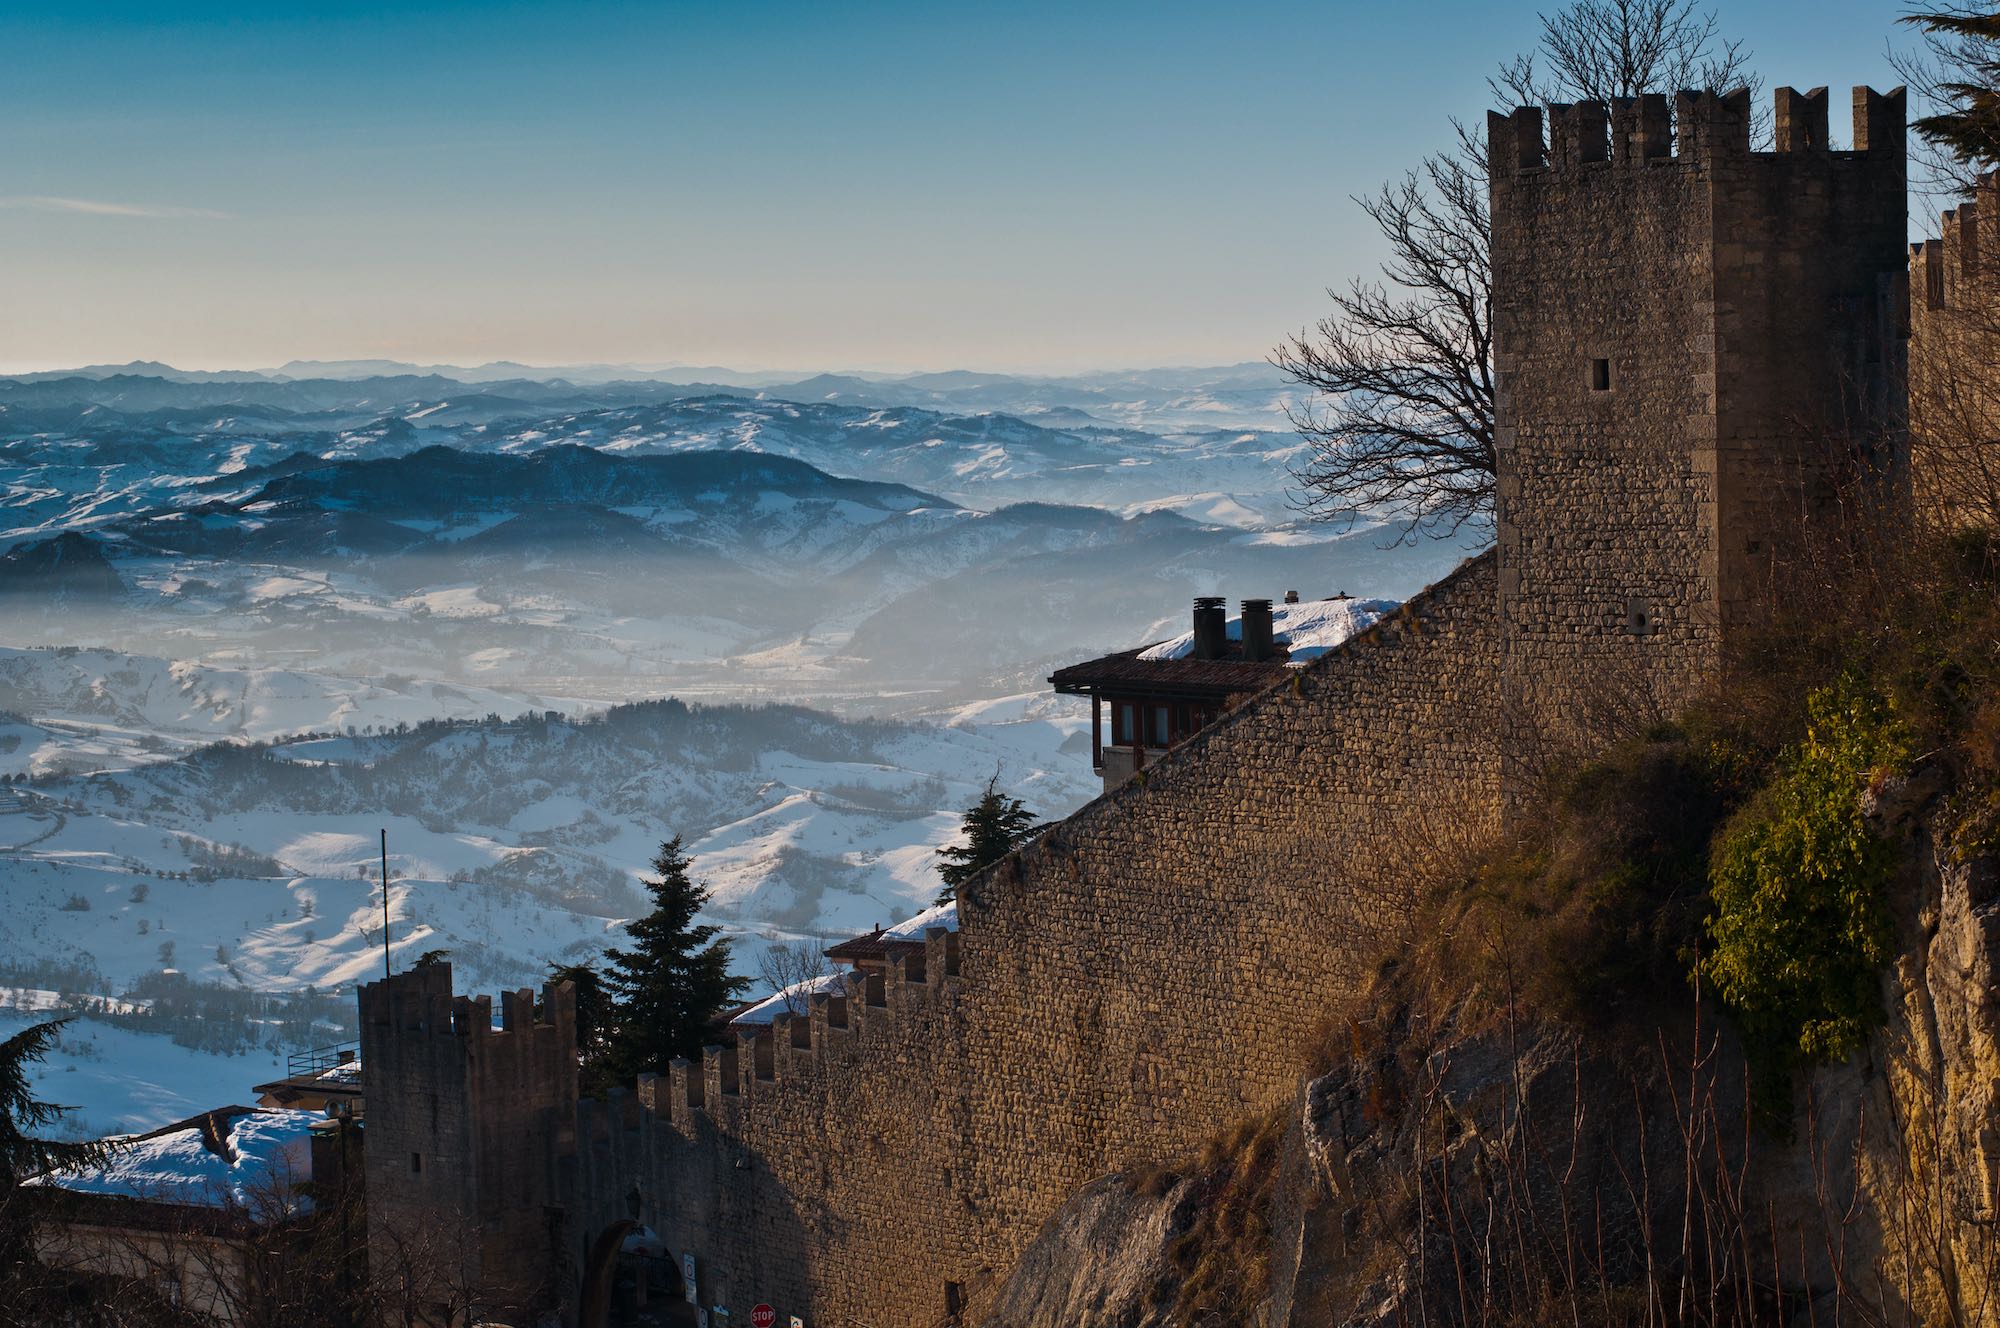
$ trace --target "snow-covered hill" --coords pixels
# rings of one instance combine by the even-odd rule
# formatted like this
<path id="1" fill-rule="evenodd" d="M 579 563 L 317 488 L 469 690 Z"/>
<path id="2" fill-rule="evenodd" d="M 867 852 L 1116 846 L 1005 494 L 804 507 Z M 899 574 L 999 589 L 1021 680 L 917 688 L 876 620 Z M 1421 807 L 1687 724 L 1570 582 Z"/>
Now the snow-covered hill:
<path id="1" fill-rule="evenodd" d="M 223 738 L 258 740 L 304 731 L 415 724 L 427 720 L 477 718 L 528 709 L 581 710 L 583 704 L 571 698 L 521 695 L 405 678 L 346 678 L 282 668 L 235 668 L 125 654 L 100 648 L 0 646 L 0 775 L 81 773 L 141 764 Z"/>
<path id="2" fill-rule="evenodd" d="M 273 374 L 188 374 L 150 363 L 0 379 L 0 967 L 0 1022 L 80 991 L 98 1001 L 49 1070 L 53 1100 L 89 1103 L 91 1125 L 149 1125 L 242 1097 L 278 1051 L 340 1034 L 351 984 L 377 973 L 383 948 L 378 835 L 389 832 L 391 957 L 448 949 L 468 984 L 518 987 L 558 960 L 595 954 L 642 904 L 634 887 L 662 840 L 681 835 L 747 974 L 766 944 L 849 934 L 912 916 L 936 893 L 935 853 L 991 778 L 1051 818 L 1094 796 L 1085 708 L 1042 690 L 1052 666 L 1185 632 L 1189 596 L 1405 596 L 1453 565 L 1466 546 L 1394 548 L 1367 525 L 1347 536 L 1297 523 L 1285 497 L 1298 442 L 1284 427 L 1284 387 L 1264 365 L 1038 378 L 970 373 L 889 376 L 630 373 L 595 365 L 567 377 L 505 364 L 468 372 L 388 364 L 292 366 Z"/>
<path id="3" fill-rule="evenodd" d="M 428 949 L 448 949 L 472 981 L 519 985 L 553 960 L 593 954 L 641 904 L 634 886 L 662 841 L 680 834 L 714 894 L 709 917 L 746 941 L 742 963 L 753 972 L 758 942 L 855 933 L 917 912 L 937 891 L 934 851 L 956 832 L 959 813 L 995 775 L 1045 817 L 1064 814 L 1096 791 L 1086 754 L 1065 743 L 1086 721 L 1035 697 L 934 723 L 848 721 L 792 707 L 689 707 L 670 701 L 621 708 L 585 721 L 536 715 L 502 722 L 431 723 L 403 733 L 208 747 L 180 760 L 87 777 L 49 778 L 0 790 L 0 857 L 12 925 L 0 932 L 0 965 L 34 963 L 94 969 L 117 991 L 162 968 L 254 989 L 344 986 L 374 973 L 381 951 L 378 832 L 389 831 L 393 947 L 404 963 Z"/>

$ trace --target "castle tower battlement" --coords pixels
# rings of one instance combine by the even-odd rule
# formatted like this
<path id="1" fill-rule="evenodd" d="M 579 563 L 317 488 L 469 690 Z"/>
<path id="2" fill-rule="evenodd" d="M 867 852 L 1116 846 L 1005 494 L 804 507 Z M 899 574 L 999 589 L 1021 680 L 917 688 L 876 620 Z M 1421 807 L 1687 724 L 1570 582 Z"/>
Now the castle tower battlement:
<path id="1" fill-rule="evenodd" d="M 790 1090 L 823 1092 L 822 1076 L 830 1064 L 865 1058 L 912 1030 L 903 1026 L 914 1020 L 916 1036 L 928 1036 L 934 1019 L 954 1016 L 962 983 L 958 964 L 959 934 L 937 926 L 927 929 L 923 953 L 891 956 L 884 972 L 847 971 L 834 989 L 807 996 L 802 1010 L 778 1014 L 767 1027 L 739 1030 L 733 1041 L 705 1046 L 700 1060 L 675 1059 L 664 1076 L 642 1075 L 639 1096 L 643 1106 L 684 1131 L 692 1130 L 697 1113 L 730 1130 L 741 1124 L 745 1103 Z"/>
<path id="2" fill-rule="evenodd" d="M 470 1233 L 452 1250 L 425 1249 L 425 1261 L 435 1272 L 447 1261 L 461 1285 L 486 1286 L 499 1304 L 526 1311 L 548 1302 L 554 1291 L 543 1283 L 561 1251 L 551 1249 L 544 1211 L 564 1203 L 556 1159 L 574 1134 L 577 1096 L 573 986 L 545 986 L 539 1006 L 532 988 L 501 993 L 499 1026 L 495 1028 L 491 998 L 454 996 L 450 965 L 434 963 L 364 985 L 359 992 L 362 1073 L 366 1098 L 366 1167 L 371 1251 L 392 1261 L 416 1244 L 427 1246 L 443 1231 Z"/>
<path id="3" fill-rule="evenodd" d="M 1752 151 L 1749 95 L 1692 93 L 1560 106 L 1529 108 L 1489 115 L 1498 579 L 1508 754 L 1517 782 L 1560 753 L 1601 745 L 1609 733 L 1679 713 L 1720 675 L 1727 639 L 1758 621 L 1771 600 L 1780 552 L 1797 545 L 1820 508 L 1843 441 L 1901 454 L 1904 422 L 1902 359 L 1906 320 L 1904 92 L 1852 91 L 1852 147 L 1831 147 L 1826 90 L 1775 90 L 1772 151 Z"/>

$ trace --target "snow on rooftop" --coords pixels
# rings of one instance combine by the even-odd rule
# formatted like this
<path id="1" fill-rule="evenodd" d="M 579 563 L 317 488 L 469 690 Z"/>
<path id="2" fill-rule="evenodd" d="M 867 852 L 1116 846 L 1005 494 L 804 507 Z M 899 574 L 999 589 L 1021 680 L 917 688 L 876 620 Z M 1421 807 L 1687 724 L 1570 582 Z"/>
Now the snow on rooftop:
<path id="1" fill-rule="evenodd" d="M 881 940 L 923 941 L 927 930 L 938 927 L 955 933 L 958 929 L 958 912 L 956 900 L 934 906 L 904 921 L 884 930 Z"/>
<path id="2" fill-rule="evenodd" d="M 312 1110 L 258 1108 L 240 1112 L 223 1121 L 230 1158 L 208 1148 L 199 1121 L 120 1141 L 109 1158 L 100 1165 L 44 1173 L 23 1183 L 79 1192 L 215 1208 L 238 1208 L 262 1219 L 309 1211 L 311 1201 L 295 1192 L 295 1185 L 310 1178 L 309 1129 L 324 1116 Z"/>
<path id="3" fill-rule="evenodd" d="M 1380 599 L 1333 598 L 1290 604 L 1273 604 L 1273 642 L 1288 648 L 1291 663 L 1313 659 L 1335 648 L 1401 606 L 1395 601 Z M 1194 639 L 1192 631 L 1142 650 L 1138 657 L 1144 660 L 1170 660 L 1191 657 Z M 1241 614 L 1227 618 L 1226 639 L 1241 642 Z"/>
<path id="4" fill-rule="evenodd" d="M 731 1027 L 771 1025 L 780 1014 L 804 1011 L 811 996 L 823 992 L 832 992 L 842 984 L 847 976 L 845 971 L 823 975 L 792 984 L 753 1005 L 730 1020 Z"/>
<path id="5" fill-rule="evenodd" d="M 316 1081 L 338 1083 L 361 1083 L 361 1061 L 357 1057 L 336 1065 L 314 1076 Z"/>

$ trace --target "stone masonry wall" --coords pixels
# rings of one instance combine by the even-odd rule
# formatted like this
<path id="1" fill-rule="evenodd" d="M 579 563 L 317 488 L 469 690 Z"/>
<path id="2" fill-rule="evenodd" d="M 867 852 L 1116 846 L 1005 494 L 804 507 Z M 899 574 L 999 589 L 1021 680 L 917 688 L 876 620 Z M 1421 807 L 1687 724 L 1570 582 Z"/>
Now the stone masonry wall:
<path id="1" fill-rule="evenodd" d="M 967 1184 L 970 1114 L 981 1100 L 983 1076 L 964 1056 L 962 978 L 948 972 L 947 939 L 939 932 L 927 966 L 894 966 L 886 980 L 855 976 L 846 994 L 816 997 L 808 1011 L 728 1048 L 710 1048 L 699 1066 L 677 1062 L 667 1076 L 642 1079 L 637 1091 L 584 1105 L 572 1160 L 573 1234 L 581 1241 L 626 1214 L 633 1185 L 641 1192 L 641 1219 L 664 1239 L 676 1258 L 693 1252 L 700 1304 L 726 1307 L 737 1323 L 760 1301 L 816 1325 L 934 1325 L 948 1313 L 946 1283 L 963 1281 L 977 1257 Z"/>
<path id="2" fill-rule="evenodd" d="M 1493 557 L 1477 557 L 1389 620 L 1283 682 L 1076 814 L 972 885 L 961 902 L 968 1062 L 978 1067 L 973 1150 L 982 1257 L 1002 1272 L 1061 1200 L 1090 1179 L 1145 1159 L 1175 1160 L 1225 1123 L 1289 1097 L 1301 1070 L 1298 1048 L 1341 995 L 1363 980 L 1386 932 L 1396 927 L 1423 878 L 1493 832 L 1500 798 Z"/>

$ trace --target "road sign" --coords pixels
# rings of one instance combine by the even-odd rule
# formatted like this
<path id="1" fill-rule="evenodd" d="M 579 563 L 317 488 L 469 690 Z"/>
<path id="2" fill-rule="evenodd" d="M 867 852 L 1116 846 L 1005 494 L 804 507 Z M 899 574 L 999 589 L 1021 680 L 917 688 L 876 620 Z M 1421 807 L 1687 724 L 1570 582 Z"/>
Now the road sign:
<path id="1" fill-rule="evenodd" d="M 777 1320 L 777 1313 L 773 1307 L 768 1304 L 760 1303 L 753 1307 L 750 1318 L 751 1328 L 775 1328 Z"/>
<path id="2" fill-rule="evenodd" d="M 683 1268 L 685 1296 L 687 1303 L 698 1305 L 697 1286 L 697 1264 L 696 1257 L 692 1252 L 683 1254 Z M 706 1317 L 704 1312 L 701 1317 Z"/>

